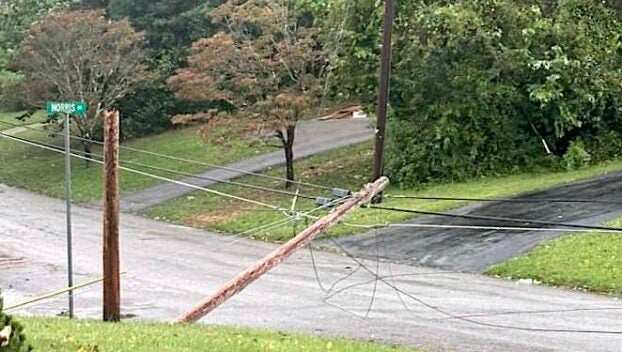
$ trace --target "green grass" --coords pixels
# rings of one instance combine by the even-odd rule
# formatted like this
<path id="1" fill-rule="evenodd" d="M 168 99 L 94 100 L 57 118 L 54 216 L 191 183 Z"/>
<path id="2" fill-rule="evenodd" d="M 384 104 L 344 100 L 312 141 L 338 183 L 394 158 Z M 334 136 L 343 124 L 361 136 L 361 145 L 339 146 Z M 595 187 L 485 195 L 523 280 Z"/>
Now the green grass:
<path id="1" fill-rule="evenodd" d="M 19 125 L 29 125 L 44 122 L 46 119 L 45 112 L 41 111 L 36 113 L 31 117 L 27 119 L 21 120 L 16 119 L 16 117 L 21 115 L 25 112 L 0 112 L 0 131 L 5 130 L 12 129 L 14 126 L 1 122 L 6 122 Z"/>
<path id="2" fill-rule="evenodd" d="M 356 342 L 339 339 L 332 339 L 274 332 L 199 325 L 180 325 L 137 323 L 107 324 L 91 321 L 72 321 L 65 319 L 21 318 L 17 319 L 25 326 L 28 341 L 36 351 L 47 352 L 184 352 L 212 351 L 243 352 L 290 352 L 294 351 L 325 352 L 398 352 L 415 351 L 393 346 L 382 346 L 369 343 Z"/>
<path id="3" fill-rule="evenodd" d="M 0 138 L 0 183 L 25 189 L 49 196 L 60 198 L 64 196 L 64 156 L 59 154 Z M 206 146 L 198 136 L 196 128 L 186 128 L 167 132 L 160 135 L 134 140 L 124 145 L 136 148 L 212 163 L 228 163 L 259 154 L 272 149 L 262 144 L 255 143 L 242 139 L 234 139 L 225 144 L 217 144 Z M 72 177 L 74 202 L 89 202 L 100 198 L 102 193 L 102 168 L 96 163 L 87 168 L 84 160 L 72 159 Z M 122 151 L 120 156 L 122 160 L 143 163 L 188 172 L 196 172 L 204 170 L 205 166 L 183 163 L 132 152 Z M 127 193 L 137 191 L 156 184 L 161 181 L 128 172 L 122 171 L 120 179 L 121 193 Z M 19 132 L 17 136 L 44 142 L 49 144 L 62 145 L 62 139 L 57 136 L 51 137 L 48 132 L 30 131 Z M 161 173 L 159 175 L 173 178 L 180 177 Z M 94 152 L 101 155 L 101 148 L 97 147 Z M 77 144 L 72 146 L 81 150 L 81 146 Z"/>
<path id="4" fill-rule="evenodd" d="M 225 200 L 199 191 L 191 195 L 173 200 L 148 210 L 147 214 L 151 217 L 181 224 L 229 233 L 237 233 L 282 219 L 282 214 L 238 201 Z M 457 183 L 430 185 L 426 187 L 414 189 L 402 189 L 392 186 L 386 191 L 388 195 L 394 194 L 423 196 L 492 198 L 511 196 L 526 192 L 544 189 L 622 169 L 622 161 L 617 161 L 570 172 L 551 172 L 529 173 L 500 177 L 491 177 Z M 311 157 L 296 163 L 297 176 L 304 181 L 327 186 L 337 186 L 357 190 L 364 184 L 371 173 L 372 149 L 371 142 L 354 146 Z M 379 224 L 404 222 L 414 217 L 410 214 L 371 209 L 361 209 L 351 214 L 347 219 L 348 223 L 363 224 Z M 389 206 L 430 211 L 444 211 L 468 204 L 468 202 L 444 201 L 434 201 L 388 198 L 383 205 Z M 289 209 L 292 200 L 291 196 L 282 196 L 226 185 L 215 186 L 220 191 L 260 200 Z M 294 232 L 293 226 L 288 224 L 257 235 L 256 238 L 273 241 L 284 241 L 290 238 Z M 236 181 L 241 182 L 283 189 L 283 183 L 255 177 L 247 176 Z M 330 229 L 323 237 L 350 235 L 362 229 L 339 225 Z M 300 200 L 297 209 L 310 209 L 314 207 L 313 202 L 308 200 Z M 300 192 L 314 195 L 323 194 L 314 189 L 303 187 Z M 277 168 L 267 173 L 276 176 L 283 176 L 284 172 L 283 168 Z M 303 224 L 299 224 L 297 228 L 302 228 Z"/>
<path id="5" fill-rule="evenodd" d="M 607 294 L 622 295 L 622 236 L 615 234 L 590 233 L 569 235 L 542 244 L 526 255 L 511 259 L 492 268 L 488 274 L 515 279 L 534 279 L 550 285 L 574 288 Z M 617 227 L 622 226 L 622 217 L 608 224 Z"/>

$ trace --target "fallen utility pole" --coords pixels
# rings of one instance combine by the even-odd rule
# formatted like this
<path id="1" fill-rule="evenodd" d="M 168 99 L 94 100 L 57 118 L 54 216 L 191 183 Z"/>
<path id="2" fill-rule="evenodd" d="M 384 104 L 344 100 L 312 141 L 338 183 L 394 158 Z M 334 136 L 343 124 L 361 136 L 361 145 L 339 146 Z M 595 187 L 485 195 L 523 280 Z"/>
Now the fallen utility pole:
<path id="1" fill-rule="evenodd" d="M 117 111 L 109 112 L 105 110 L 102 114 L 104 122 L 104 203 L 103 248 L 103 321 L 116 322 L 120 321 L 120 275 L 119 234 L 119 123 L 119 115 Z"/>
<path id="2" fill-rule="evenodd" d="M 307 245 L 319 234 L 343 218 L 349 213 L 366 203 L 370 202 L 373 197 L 387 186 L 389 182 L 389 178 L 383 177 L 368 185 L 361 191 L 328 215 L 319 219 L 312 225 L 284 244 L 252 266 L 240 273 L 207 298 L 174 320 L 175 323 L 190 323 L 195 322 L 207 315 L 230 298 L 240 292 L 250 284 L 267 272 L 281 263 L 290 256 L 297 250 Z"/>

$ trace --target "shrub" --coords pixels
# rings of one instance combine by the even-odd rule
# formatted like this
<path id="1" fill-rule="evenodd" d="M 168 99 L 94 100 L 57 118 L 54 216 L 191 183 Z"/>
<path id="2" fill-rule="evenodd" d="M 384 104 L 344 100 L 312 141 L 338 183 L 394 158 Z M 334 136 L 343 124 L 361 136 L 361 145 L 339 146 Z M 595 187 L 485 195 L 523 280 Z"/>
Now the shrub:
<path id="1" fill-rule="evenodd" d="M 26 344 L 23 329 L 12 317 L 3 312 L 3 301 L 0 297 L 0 336 L 10 331 L 9 340 L 4 342 L 2 337 L 0 337 L 0 352 L 27 352 L 32 350 L 32 348 Z"/>
<path id="2" fill-rule="evenodd" d="M 119 104 L 119 108 L 122 112 L 121 121 L 121 127 L 122 139 L 127 140 L 163 132 L 171 127 L 170 118 L 177 112 L 176 108 L 179 104 L 165 84 L 156 82 L 149 82 L 140 86 L 131 94 L 122 100 Z"/>
<path id="3" fill-rule="evenodd" d="M 23 105 L 20 97 L 16 94 L 18 86 L 22 79 L 21 75 L 6 71 L 0 70 L 0 111 L 17 111 L 23 109 Z"/>
<path id="4" fill-rule="evenodd" d="M 591 156 L 591 161 L 597 163 L 618 158 L 622 156 L 622 135 L 618 132 L 610 130 L 610 131 L 603 132 L 593 136 L 587 136 L 584 141 L 585 149 Z"/>
<path id="5" fill-rule="evenodd" d="M 570 146 L 566 152 L 563 156 L 563 165 L 566 170 L 576 170 L 586 166 L 590 163 L 591 159 L 591 155 L 586 151 L 583 142 L 579 141 L 575 141 L 570 144 Z"/>
<path id="6" fill-rule="evenodd" d="M 579 0 L 562 0 L 552 3 L 547 0 L 469 0 L 424 2 L 409 0 L 400 3 L 395 26 L 394 57 L 390 103 L 393 112 L 389 122 L 387 171 L 394 180 L 405 184 L 458 179 L 523 170 L 549 164 L 540 139 L 544 138 L 554 154 L 561 157 L 567 154 L 572 167 L 584 166 L 585 159 L 576 146 L 569 150 L 576 140 L 590 141 L 582 149 L 587 152 L 601 136 L 611 131 L 622 135 L 622 88 L 622 23 L 614 10 L 605 3 Z M 366 21 L 349 24 L 348 57 L 340 67 L 339 83 L 372 108 L 376 98 L 377 80 L 378 41 L 377 22 L 382 13 L 382 3 L 366 0 L 356 4 L 354 18 L 370 17 Z M 599 155 L 617 155 L 617 150 L 600 150 Z"/>

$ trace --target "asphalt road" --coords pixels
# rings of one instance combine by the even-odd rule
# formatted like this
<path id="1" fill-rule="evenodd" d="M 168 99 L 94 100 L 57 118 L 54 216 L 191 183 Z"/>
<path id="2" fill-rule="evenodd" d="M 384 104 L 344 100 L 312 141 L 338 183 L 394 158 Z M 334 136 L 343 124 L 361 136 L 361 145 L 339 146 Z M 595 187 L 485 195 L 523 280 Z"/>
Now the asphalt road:
<path id="1" fill-rule="evenodd" d="M 363 256 L 379 256 L 383 259 L 402 262 L 422 264 L 452 270 L 481 273 L 491 266 L 523 253 L 545 240 L 554 238 L 564 234 L 559 232 L 552 232 L 476 230 L 429 228 L 430 229 L 399 228 L 393 227 L 360 234 L 338 240 L 340 244 L 350 252 Z M 608 220 L 622 216 L 622 204 L 570 203 L 512 203 L 494 202 L 473 205 L 452 212 L 458 214 L 478 215 L 591 225 L 599 225 Z M 580 182 L 519 196 L 515 199 L 579 199 L 619 201 L 622 197 L 622 173 L 618 172 Z M 426 216 L 416 219 L 410 223 L 454 225 L 512 226 L 543 226 L 526 221 L 522 223 Z M 329 242 L 323 242 L 321 246 L 333 248 L 339 248 Z"/>
<path id="2" fill-rule="evenodd" d="M 607 330 L 622 331 L 622 302 L 611 298 L 492 279 L 478 275 L 449 272 L 421 267 L 364 261 L 373 273 L 378 268 L 380 276 L 395 275 L 385 281 L 422 301 L 415 301 L 379 281 L 374 295 L 374 276 L 357 266 L 349 257 L 323 252 L 315 252 L 318 273 L 326 288 L 335 283 L 331 305 L 323 302 L 326 294 L 319 288 L 308 250 L 303 250 L 275 270 L 258 281 L 205 319 L 205 323 L 234 325 L 337 336 L 424 347 L 432 351 L 507 351 L 512 352 L 545 351 L 584 352 L 621 351 L 622 335 L 597 333 L 526 331 L 515 327 L 531 329 Z M 122 289 L 123 313 L 147 320 L 169 320 L 204 297 L 236 273 L 274 248 L 271 244 L 248 241 L 233 243 L 231 238 L 187 228 L 170 225 L 130 215 L 122 215 L 122 267 L 128 272 L 123 278 Z M 66 281 L 63 202 L 0 186 L 0 282 L 7 305 L 63 287 Z M 76 282 L 100 276 L 101 215 L 97 210 L 75 207 L 74 217 Z M 76 297 L 77 314 L 81 317 L 100 317 L 100 288 L 96 286 L 79 292 Z M 64 297 L 18 312 L 22 314 L 54 315 L 62 310 L 66 302 Z M 516 328 L 498 328 L 474 323 L 509 325 Z M 363 319 L 373 297 L 375 297 L 369 316 Z M 452 318 L 438 310 L 468 319 Z M 339 293 L 350 285 L 358 285 Z"/>
<path id="3" fill-rule="evenodd" d="M 369 121 L 365 119 L 342 119 L 344 120 L 323 121 L 315 120 L 302 122 L 298 124 L 294 148 L 294 159 L 300 159 L 331 150 L 363 142 L 373 138 L 373 131 L 369 127 Z M 193 192 L 193 189 L 174 184 L 165 183 L 122 197 L 121 208 L 127 212 L 137 212 L 187 194 Z M 257 172 L 286 163 L 283 150 L 276 151 L 240 161 L 227 166 L 228 168 L 248 172 Z M 207 187 L 219 183 L 208 179 L 229 180 L 243 175 L 245 173 L 219 169 L 210 169 L 198 175 L 204 179 L 190 177 L 181 181 L 203 187 Z"/>

